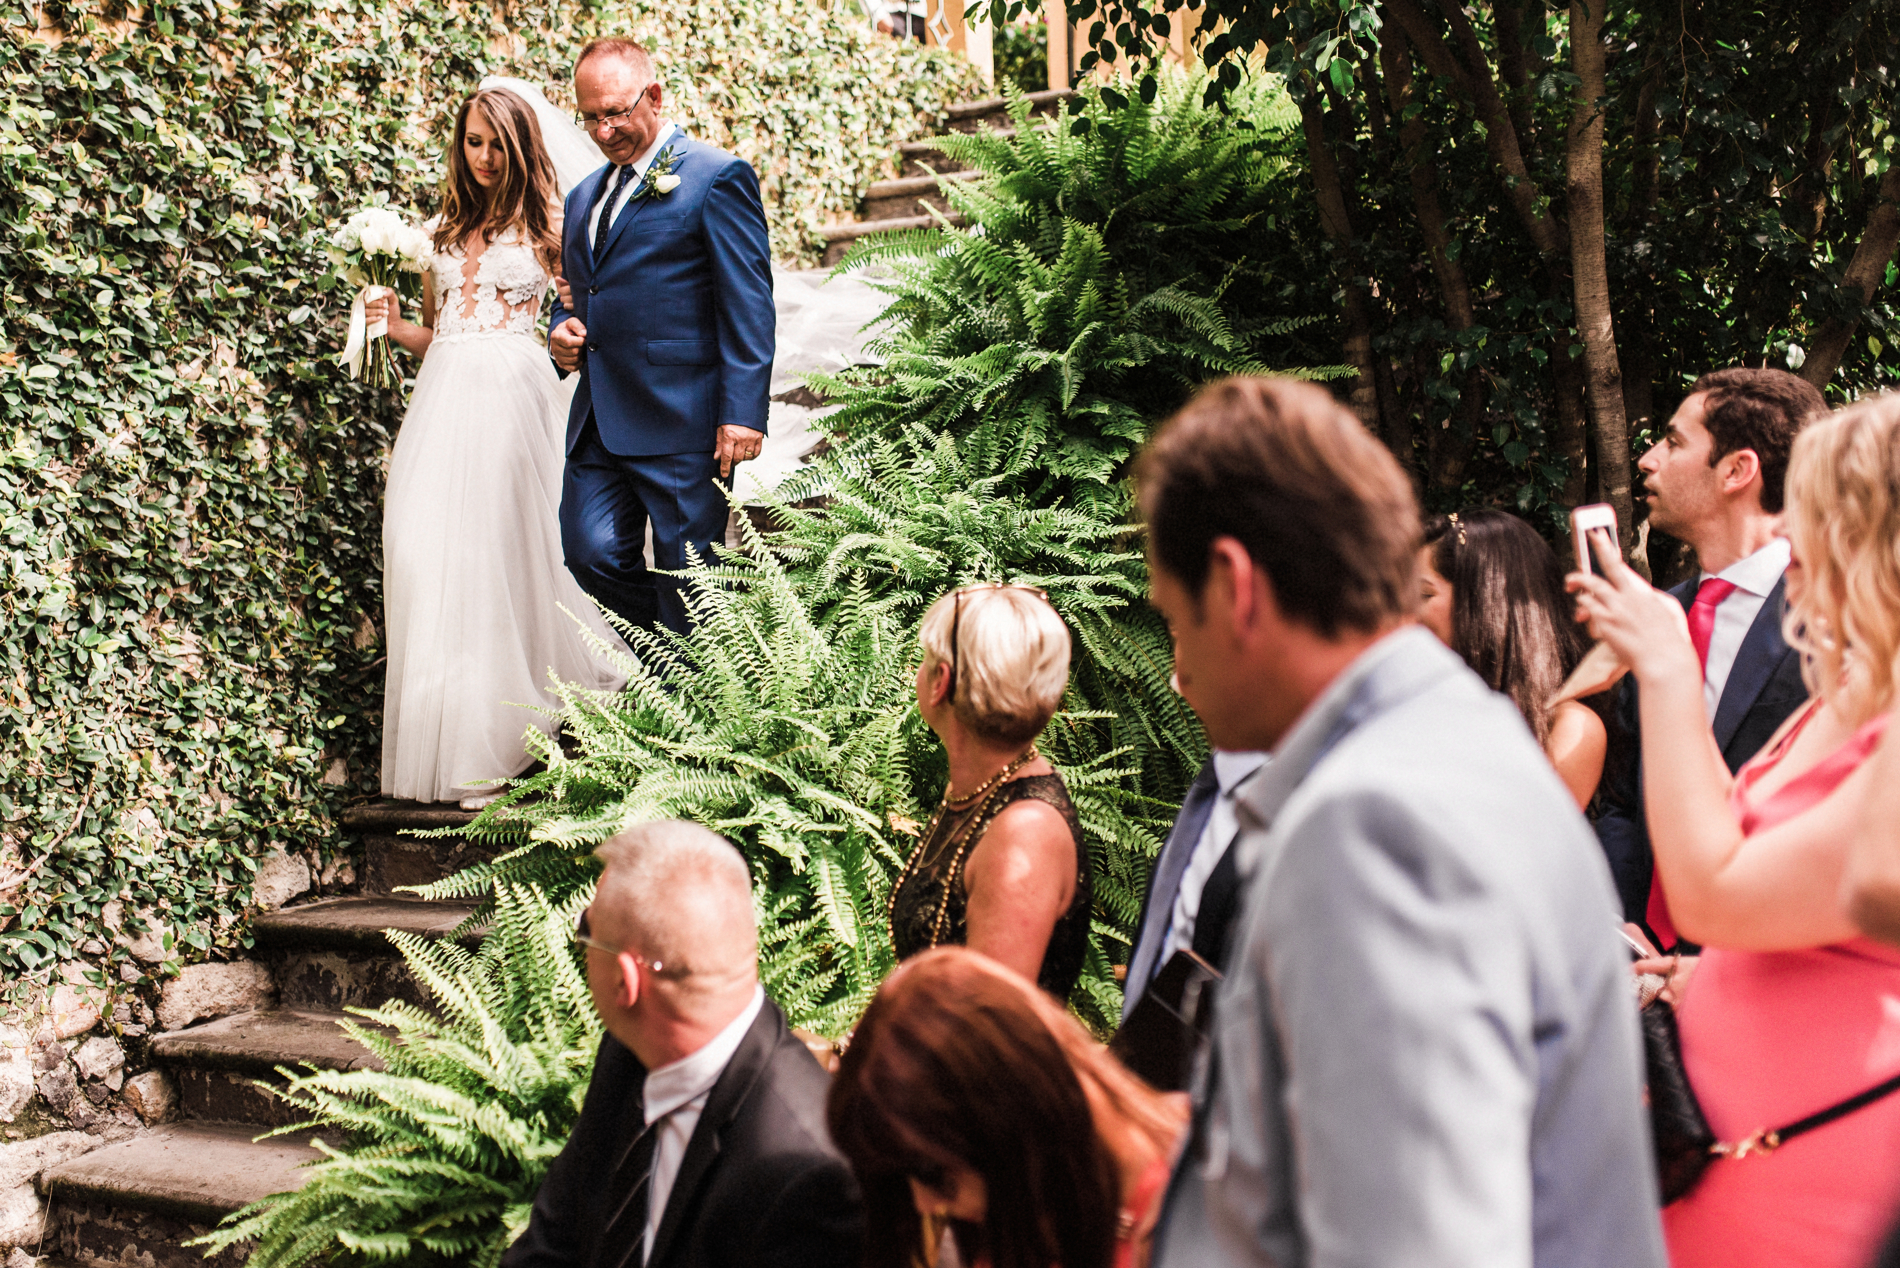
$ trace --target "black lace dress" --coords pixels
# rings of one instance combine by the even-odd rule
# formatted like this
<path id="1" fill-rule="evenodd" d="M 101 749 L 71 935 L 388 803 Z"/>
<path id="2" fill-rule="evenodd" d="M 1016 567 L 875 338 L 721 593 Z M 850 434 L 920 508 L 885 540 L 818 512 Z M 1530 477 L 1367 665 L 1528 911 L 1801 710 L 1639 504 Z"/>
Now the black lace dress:
<path id="1" fill-rule="evenodd" d="M 1079 977 L 1086 953 L 1092 902 L 1090 858 L 1079 818 L 1059 775 L 1023 776 L 1005 785 L 994 799 L 983 800 L 960 813 L 946 811 L 917 851 L 892 896 L 890 911 L 895 951 L 901 960 L 937 945 L 963 945 L 967 941 L 965 865 L 995 816 L 1014 803 L 1030 797 L 1056 808 L 1068 823 L 1075 848 L 1077 872 L 1073 900 L 1054 926 L 1038 975 L 1038 986 L 1065 1001 Z"/>

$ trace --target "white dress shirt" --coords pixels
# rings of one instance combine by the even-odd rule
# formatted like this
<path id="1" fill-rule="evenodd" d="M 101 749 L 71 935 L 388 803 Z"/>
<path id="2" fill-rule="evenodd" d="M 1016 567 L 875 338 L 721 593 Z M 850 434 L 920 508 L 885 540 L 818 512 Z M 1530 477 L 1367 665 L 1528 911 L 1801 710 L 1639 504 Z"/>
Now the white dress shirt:
<path id="1" fill-rule="evenodd" d="M 1266 752 L 1215 750 L 1212 757 L 1219 789 L 1207 821 L 1179 881 L 1168 929 L 1156 960 L 1156 968 L 1165 964 L 1176 951 L 1191 947 L 1204 888 L 1218 862 L 1236 837 L 1239 827 L 1235 807 L 1236 798 L 1269 759 Z"/>
<path id="2" fill-rule="evenodd" d="M 1704 693 L 1705 712 L 1712 722 L 1742 643 L 1773 588 L 1781 578 L 1790 561 L 1791 549 L 1786 538 L 1777 537 L 1764 547 L 1714 576 L 1734 584 L 1736 588 L 1717 606 L 1711 632 L 1705 668 Z M 1712 574 L 1703 573 L 1698 576 L 1698 586 Z"/>
<path id="3" fill-rule="evenodd" d="M 647 1125 L 659 1124 L 648 1194 L 648 1211 L 641 1259 L 648 1259 L 684 1155 L 713 1088 L 761 1010 L 765 999 L 762 988 L 755 987 L 752 1000 L 740 1014 L 701 1049 L 676 1061 L 649 1071 L 643 1084 L 644 1118 Z"/>
<path id="4" fill-rule="evenodd" d="M 618 175 L 617 169 L 611 170 L 605 176 L 602 186 L 602 196 L 596 203 L 590 215 L 588 241 L 591 246 L 597 242 L 603 214 L 607 215 L 605 224 L 609 229 L 618 215 L 627 205 L 634 191 L 639 188 L 648 167 L 677 131 L 676 126 L 669 122 L 663 124 L 652 144 L 632 162 L 633 175 L 622 190 L 610 212 L 606 207 L 606 194 L 611 192 Z"/>

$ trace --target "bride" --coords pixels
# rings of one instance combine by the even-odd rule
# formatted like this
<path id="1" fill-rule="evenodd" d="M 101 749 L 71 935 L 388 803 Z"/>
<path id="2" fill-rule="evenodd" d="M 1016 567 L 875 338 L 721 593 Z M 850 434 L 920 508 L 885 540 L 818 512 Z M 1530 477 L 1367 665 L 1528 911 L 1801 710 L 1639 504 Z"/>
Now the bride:
<path id="1" fill-rule="evenodd" d="M 525 736 L 529 726 L 553 736 L 559 707 L 549 676 L 592 689 L 617 690 L 625 680 L 578 626 L 618 647 L 608 626 L 564 566 L 557 519 L 563 464 L 562 437 L 572 385 L 562 386 L 539 335 L 543 303 L 559 265 L 561 192 L 536 113 L 555 111 L 529 84 L 490 79 L 459 109 L 449 156 L 449 179 L 440 215 L 432 223 L 436 251 L 425 279 L 421 324 L 402 319 L 397 300 L 386 293 L 368 306 L 367 317 L 386 319 L 392 341 L 423 360 L 395 447 L 387 487 L 383 528 L 388 653 L 381 780 L 384 797 L 479 807 L 495 799 L 492 782 L 519 774 L 532 763 Z M 596 153 L 561 157 L 567 185 L 604 161 Z"/>

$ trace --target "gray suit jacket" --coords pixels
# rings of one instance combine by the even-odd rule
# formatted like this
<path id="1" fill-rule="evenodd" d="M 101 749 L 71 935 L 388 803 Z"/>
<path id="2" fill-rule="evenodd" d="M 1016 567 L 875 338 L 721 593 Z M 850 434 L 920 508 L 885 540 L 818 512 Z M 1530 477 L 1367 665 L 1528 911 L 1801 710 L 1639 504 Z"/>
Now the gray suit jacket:
<path id="1" fill-rule="evenodd" d="M 1424 630 L 1411 627 L 1371 647 L 1305 713 L 1241 803 L 1240 868 L 1248 889 L 1217 1003 L 1211 1052 L 1198 1078 L 1193 1136 L 1174 1177 L 1156 1244 L 1159 1268 L 1346 1268 L 1663 1268 L 1656 1183 L 1643 1102 L 1635 1003 L 1610 878 L 1593 836 L 1517 713 Z"/>

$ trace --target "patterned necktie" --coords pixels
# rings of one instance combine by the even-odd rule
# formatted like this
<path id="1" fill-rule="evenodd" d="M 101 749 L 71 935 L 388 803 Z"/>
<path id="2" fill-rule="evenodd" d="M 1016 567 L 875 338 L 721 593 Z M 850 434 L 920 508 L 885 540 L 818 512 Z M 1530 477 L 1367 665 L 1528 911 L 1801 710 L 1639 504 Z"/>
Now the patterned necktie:
<path id="1" fill-rule="evenodd" d="M 610 1177 L 608 1188 L 614 1210 L 602 1230 L 600 1247 L 593 1262 L 613 1268 L 644 1264 L 645 1256 L 644 1240 L 648 1221 L 652 1171 L 659 1133 L 657 1123 L 646 1125 Z"/>
<path id="2" fill-rule="evenodd" d="M 601 208 L 593 249 L 594 260 L 597 264 L 605 247 L 615 208 L 623 191 L 633 174 L 634 166 L 630 163 L 620 167 L 614 183 Z"/>
<path id="3" fill-rule="evenodd" d="M 1687 617 L 1691 639 L 1705 672 L 1717 609 L 1724 600 L 1737 589 L 1735 583 L 1711 576 L 1702 582 Z"/>

